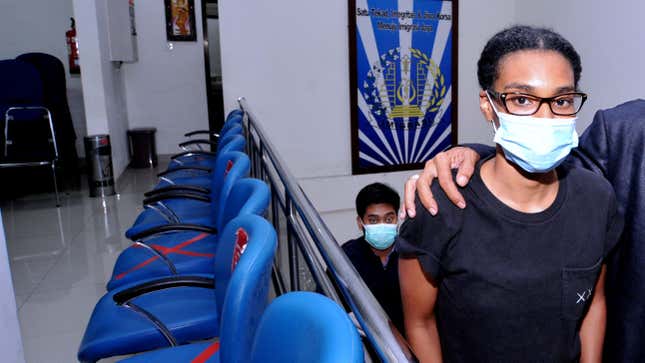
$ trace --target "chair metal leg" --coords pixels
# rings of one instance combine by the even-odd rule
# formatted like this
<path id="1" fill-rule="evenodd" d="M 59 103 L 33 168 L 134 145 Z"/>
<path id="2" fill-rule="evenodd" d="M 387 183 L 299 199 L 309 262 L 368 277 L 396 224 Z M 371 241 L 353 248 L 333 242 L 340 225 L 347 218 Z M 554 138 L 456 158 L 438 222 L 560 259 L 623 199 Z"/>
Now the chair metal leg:
<path id="1" fill-rule="evenodd" d="M 52 163 L 51 166 L 52 173 L 54 185 L 56 200 L 56 207 L 58 208 L 60 207 L 60 203 L 58 187 L 57 182 L 55 163 Z"/>

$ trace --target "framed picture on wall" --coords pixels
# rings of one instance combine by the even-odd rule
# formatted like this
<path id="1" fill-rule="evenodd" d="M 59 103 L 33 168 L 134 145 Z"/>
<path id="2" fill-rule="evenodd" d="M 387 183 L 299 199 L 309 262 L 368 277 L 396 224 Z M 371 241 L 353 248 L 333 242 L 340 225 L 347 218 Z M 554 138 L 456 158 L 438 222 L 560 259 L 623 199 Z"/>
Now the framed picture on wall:
<path id="1" fill-rule="evenodd" d="M 352 148 L 352 168 L 354 174 L 382 172 L 423 168 L 424 161 L 457 142 L 457 1 L 441 0 L 349 0 L 350 92 Z"/>
<path id="2" fill-rule="evenodd" d="M 166 32 L 168 41 L 196 41 L 196 30 L 195 19 L 194 0 L 164 0 L 165 4 Z"/>

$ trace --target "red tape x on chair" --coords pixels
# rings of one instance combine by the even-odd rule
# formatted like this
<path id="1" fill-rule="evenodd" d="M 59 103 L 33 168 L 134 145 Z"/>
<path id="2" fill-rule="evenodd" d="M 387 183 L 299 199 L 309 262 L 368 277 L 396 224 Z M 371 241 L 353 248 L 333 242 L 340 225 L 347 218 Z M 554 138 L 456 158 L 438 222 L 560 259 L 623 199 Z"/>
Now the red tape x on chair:
<path id="1" fill-rule="evenodd" d="M 124 250 L 117 259 L 112 276 L 107 286 L 108 291 L 124 285 L 155 277 L 166 277 L 198 273 L 203 274 L 212 274 L 214 270 L 214 259 L 218 236 L 209 229 L 202 229 L 195 226 L 170 225 L 163 228 L 168 233 L 158 233 L 154 230 L 150 231 L 151 238 L 141 240 Z M 270 190 L 266 183 L 257 179 L 249 178 L 244 178 L 235 183 L 222 208 L 217 222 L 218 230 L 224 226 L 232 219 L 240 215 L 251 214 L 262 215 L 267 209 L 270 198 Z M 184 227 L 194 229 L 186 231 Z"/>
<path id="2" fill-rule="evenodd" d="M 136 353 L 159 348 L 179 345 L 219 336 L 220 319 L 227 319 L 221 315 L 223 306 L 234 306 L 241 311 L 229 311 L 252 320 L 260 316 L 267 303 L 271 267 L 277 244 L 275 230 L 264 218 L 254 215 L 245 215 L 234 219 L 225 227 L 220 238 L 215 259 L 215 278 L 200 275 L 150 280 L 125 286 L 110 292 L 102 297 L 95 307 L 87 327 L 78 352 L 78 359 L 82 362 L 95 362 L 106 357 Z"/>

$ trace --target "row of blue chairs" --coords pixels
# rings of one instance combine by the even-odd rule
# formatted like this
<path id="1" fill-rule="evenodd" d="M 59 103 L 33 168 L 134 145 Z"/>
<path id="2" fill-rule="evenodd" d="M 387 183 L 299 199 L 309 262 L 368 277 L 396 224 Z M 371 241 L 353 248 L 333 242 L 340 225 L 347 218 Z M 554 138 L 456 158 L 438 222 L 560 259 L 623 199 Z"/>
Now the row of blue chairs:
<path id="1" fill-rule="evenodd" d="M 128 359 L 123 362 L 248 362 L 297 361 L 296 356 L 303 357 L 303 361 L 338 362 L 339 353 L 347 362 L 362 361 L 362 348 L 355 329 L 342 309 L 324 297 L 314 294 L 288 294 L 276 300 L 266 312 L 271 269 L 277 245 L 275 229 L 262 217 L 270 201 L 270 190 L 264 182 L 248 177 L 250 165 L 248 156 L 244 153 L 245 139 L 242 135 L 242 113 L 232 112 L 218 136 L 216 151 L 188 150 L 173 157 L 167 171 L 160 173 L 159 183 L 145 195 L 144 209 L 125 235 L 134 241 L 117 259 L 112 276 L 107 285 L 107 293 L 98 301 L 89 322 L 77 356 L 81 362 L 94 362 L 106 357 L 156 350 Z M 207 140 L 192 140 L 179 145 L 184 148 L 198 144 L 212 144 Z M 286 325 L 282 321 L 298 311 L 303 318 Z M 324 349 L 315 347 L 324 337 L 334 344 Z M 287 352 L 272 343 L 289 344 L 300 341 Z M 316 322 L 319 311 L 330 311 L 326 321 Z M 301 333 L 284 341 L 276 340 L 280 336 L 295 333 L 299 328 Z M 217 337 L 216 342 L 188 343 Z M 293 359 L 277 355 L 277 351 L 292 355 Z M 343 336 L 345 331 L 344 343 L 333 340 Z M 353 354 L 360 360 L 349 359 Z"/>

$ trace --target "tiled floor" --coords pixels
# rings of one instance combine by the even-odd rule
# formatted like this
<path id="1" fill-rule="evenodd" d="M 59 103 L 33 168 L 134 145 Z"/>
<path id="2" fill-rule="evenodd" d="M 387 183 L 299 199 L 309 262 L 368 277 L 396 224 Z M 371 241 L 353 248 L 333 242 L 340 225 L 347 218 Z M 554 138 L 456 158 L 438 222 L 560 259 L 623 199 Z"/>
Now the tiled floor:
<path id="1" fill-rule="evenodd" d="M 25 354 L 27 363 L 63 363 L 76 362 L 76 353 L 87 322 L 95 304 L 105 292 L 105 283 L 111 274 L 114 263 L 120 251 L 130 244 L 123 234 L 142 209 L 141 202 L 143 195 L 156 181 L 156 170 L 147 169 L 129 170 L 118 181 L 117 195 L 105 198 L 89 198 L 87 189 L 71 191 L 61 196 L 62 206 L 56 209 L 53 194 L 40 194 L 0 203 L 4 224 Z M 165 169 L 165 165 L 160 165 L 157 169 Z"/>

